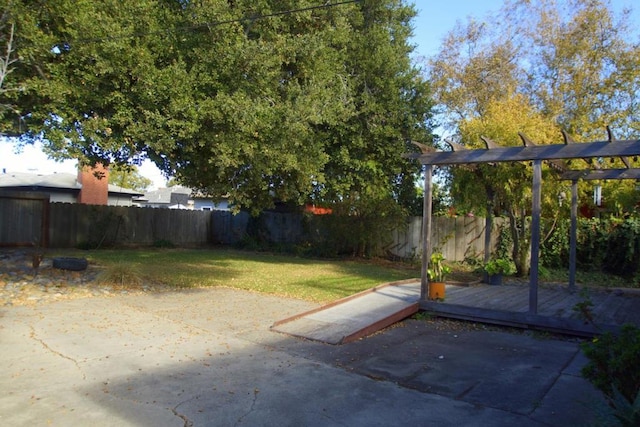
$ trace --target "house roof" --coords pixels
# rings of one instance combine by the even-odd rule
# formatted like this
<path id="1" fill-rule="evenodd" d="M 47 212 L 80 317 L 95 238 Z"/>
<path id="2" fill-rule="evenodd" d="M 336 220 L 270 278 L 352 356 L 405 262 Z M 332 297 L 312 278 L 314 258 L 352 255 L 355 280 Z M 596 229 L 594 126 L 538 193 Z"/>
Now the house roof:
<path id="1" fill-rule="evenodd" d="M 191 193 L 191 189 L 185 187 L 177 186 L 174 186 L 166 188 L 160 188 L 157 190 L 146 192 L 143 197 L 135 200 L 152 204 L 166 204 L 168 205 L 173 203 L 171 196 L 173 194 L 180 194 L 185 195 L 189 197 Z"/>
<path id="2" fill-rule="evenodd" d="M 7 188 L 7 187 L 16 188 L 31 188 L 33 187 L 79 190 L 83 187 L 78 183 L 75 175 L 64 173 L 40 174 L 21 172 L 9 172 L 0 174 L 0 187 Z"/>
<path id="3" fill-rule="evenodd" d="M 79 191 L 83 186 L 78 183 L 76 174 L 62 173 L 42 174 L 23 172 L 8 172 L 0 174 L 0 188 L 12 188 L 30 190 L 35 188 Z M 134 196 L 139 196 L 143 194 L 140 192 L 110 184 L 107 191 L 111 194 L 124 194 Z"/>

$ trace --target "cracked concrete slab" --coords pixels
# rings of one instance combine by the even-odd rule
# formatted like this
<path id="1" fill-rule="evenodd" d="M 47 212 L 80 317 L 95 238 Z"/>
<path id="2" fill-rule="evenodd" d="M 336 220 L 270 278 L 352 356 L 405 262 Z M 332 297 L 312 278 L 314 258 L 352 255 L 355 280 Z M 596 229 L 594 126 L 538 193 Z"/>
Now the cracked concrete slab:
<path id="1" fill-rule="evenodd" d="M 0 378 L 0 421 L 3 425 L 182 426 L 383 426 L 404 424 L 450 426 L 471 425 L 496 426 L 546 426 L 590 423 L 595 415 L 584 408 L 584 398 L 603 400 L 577 373 L 584 360 L 578 357 L 578 343 L 552 340 L 537 340 L 529 336 L 495 332 L 467 331 L 463 333 L 436 330 L 427 323 L 411 320 L 359 341 L 337 347 L 271 332 L 268 327 L 275 321 L 316 307 L 307 302 L 223 288 L 160 294 L 105 297 L 65 301 L 27 307 L 0 307 L 0 362 L 3 368 Z"/>

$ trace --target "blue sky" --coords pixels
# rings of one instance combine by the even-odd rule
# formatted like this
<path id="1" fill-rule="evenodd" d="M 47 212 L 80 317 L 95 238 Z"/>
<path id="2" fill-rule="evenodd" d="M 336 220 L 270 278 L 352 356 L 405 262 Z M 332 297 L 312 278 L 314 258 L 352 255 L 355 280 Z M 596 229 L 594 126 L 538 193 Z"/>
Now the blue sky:
<path id="1" fill-rule="evenodd" d="M 414 36 L 413 41 L 417 45 L 416 54 L 427 57 L 435 54 L 445 35 L 453 28 L 458 20 L 464 22 L 470 16 L 482 21 L 493 12 L 499 11 L 505 1 L 501 0 L 413 0 L 419 16 L 414 20 Z M 640 0 L 609 0 L 616 14 L 620 13 L 625 7 L 633 9 L 632 17 L 636 23 L 636 28 L 640 27 Z"/>
<path id="2" fill-rule="evenodd" d="M 422 56 L 427 57 L 435 54 L 445 35 L 453 28 L 458 20 L 463 22 L 470 16 L 482 21 L 490 13 L 499 10 L 504 0 L 415 0 L 414 3 L 419 15 L 414 21 L 414 35 L 413 42 L 417 45 L 416 54 Z"/>
<path id="3" fill-rule="evenodd" d="M 419 15 L 414 21 L 414 35 L 412 42 L 417 45 L 414 54 L 414 58 L 427 57 L 434 55 L 447 32 L 453 29 L 457 20 L 464 21 L 469 15 L 482 21 L 489 13 L 498 11 L 503 4 L 503 0 L 413 0 Z M 59 172 L 75 173 L 76 161 L 70 160 L 61 163 L 48 160 L 37 145 L 26 147 L 21 154 L 14 154 L 14 145 L 0 139 L 0 173 L 4 168 L 8 171 L 48 173 Z M 157 169 L 149 162 L 145 162 L 140 169 L 142 175 L 154 181 L 154 187 L 160 187 L 165 185 L 165 179 Z M 634 11 L 634 18 L 640 25 L 640 2 L 636 0 L 612 0 L 611 3 L 615 11 L 620 11 L 624 7 L 632 7 Z"/>

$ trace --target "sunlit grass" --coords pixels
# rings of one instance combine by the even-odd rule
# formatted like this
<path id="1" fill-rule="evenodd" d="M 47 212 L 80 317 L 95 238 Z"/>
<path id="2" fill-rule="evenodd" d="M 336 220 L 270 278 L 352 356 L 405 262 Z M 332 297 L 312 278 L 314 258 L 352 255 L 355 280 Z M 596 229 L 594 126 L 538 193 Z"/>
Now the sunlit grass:
<path id="1" fill-rule="evenodd" d="M 319 302 L 327 302 L 359 292 L 384 283 L 420 277 L 420 268 L 418 264 L 411 265 L 395 264 L 378 261 L 312 259 L 269 253 L 240 251 L 228 249 L 187 250 L 179 249 L 146 249 L 82 251 L 65 251 L 65 255 L 87 257 L 91 263 L 114 275 L 109 280 L 122 283 L 140 280 L 151 283 L 159 283 L 178 288 L 223 286 Z M 578 284 L 586 284 L 605 287 L 638 287 L 638 283 L 632 283 L 616 276 L 592 273 L 584 273 L 579 271 L 577 275 Z M 452 263 L 454 272 L 449 279 L 461 282 L 474 282 L 483 276 L 468 265 Z M 568 270 L 546 270 L 540 280 L 544 282 L 568 282 Z"/>
<path id="2" fill-rule="evenodd" d="M 97 278 L 99 283 L 124 287 L 125 286 L 139 286 L 142 284 L 143 280 L 138 270 L 137 264 L 124 261 L 117 261 L 117 262 L 110 264 L 100 272 Z"/>
<path id="3" fill-rule="evenodd" d="M 183 288 L 194 287 L 210 287 L 223 286 L 284 296 L 318 302 L 325 302 L 337 299 L 384 283 L 418 277 L 419 268 L 360 261 L 319 260 L 280 255 L 239 251 L 223 249 L 211 250 L 135 249 L 137 250 L 107 250 L 91 251 L 84 254 L 91 262 L 107 269 L 113 269 L 125 262 L 147 281 Z"/>

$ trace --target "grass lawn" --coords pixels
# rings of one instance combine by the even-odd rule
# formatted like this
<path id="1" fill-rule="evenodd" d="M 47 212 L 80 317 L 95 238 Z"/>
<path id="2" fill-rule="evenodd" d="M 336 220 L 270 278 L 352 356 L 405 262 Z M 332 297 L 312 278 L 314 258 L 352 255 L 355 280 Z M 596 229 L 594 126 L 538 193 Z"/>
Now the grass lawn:
<path id="1" fill-rule="evenodd" d="M 420 266 L 387 262 L 383 260 L 368 261 L 364 260 L 336 260 L 301 258 L 289 255 L 243 251 L 224 248 L 194 250 L 145 248 L 124 250 L 65 251 L 61 255 L 86 257 L 92 263 L 108 272 L 115 273 L 124 286 L 141 282 L 160 283 L 178 288 L 223 286 L 296 298 L 321 303 L 325 303 L 389 282 L 420 277 Z M 616 276 L 578 272 L 577 277 L 578 286 L 586 285 L 603 287 L 638 287 L 637 283 L 630 282 Z M 452 263 L 453 273 L 449 278 L 454 281 L 472 282 L 482 278 L 481 273 L 469 265 Z M 540 282 L 568 283 L 568 270 L 546 270 Z M 513 279 L 525 284 L 529 279 Z"/>
<path id="2" fill-rule="evenodd" d="M 249 252 L 226 249 L 187 250 L 181 249 L 144 249 L 127 250 L 97 250 L 74 255 L 87 257 L 89 261 L 105 269 L 117 269 L 123 273 L 125 282 L 127 275 L 147 281 L 183 288 L 198 287 L 223 286 L 296 298 L 322 303 L 334 300 L 387 282 L 420 277 L 420 266 L 399 265 L 382 261 L 342 260 L 317 260 L 276 254 Z"/>

